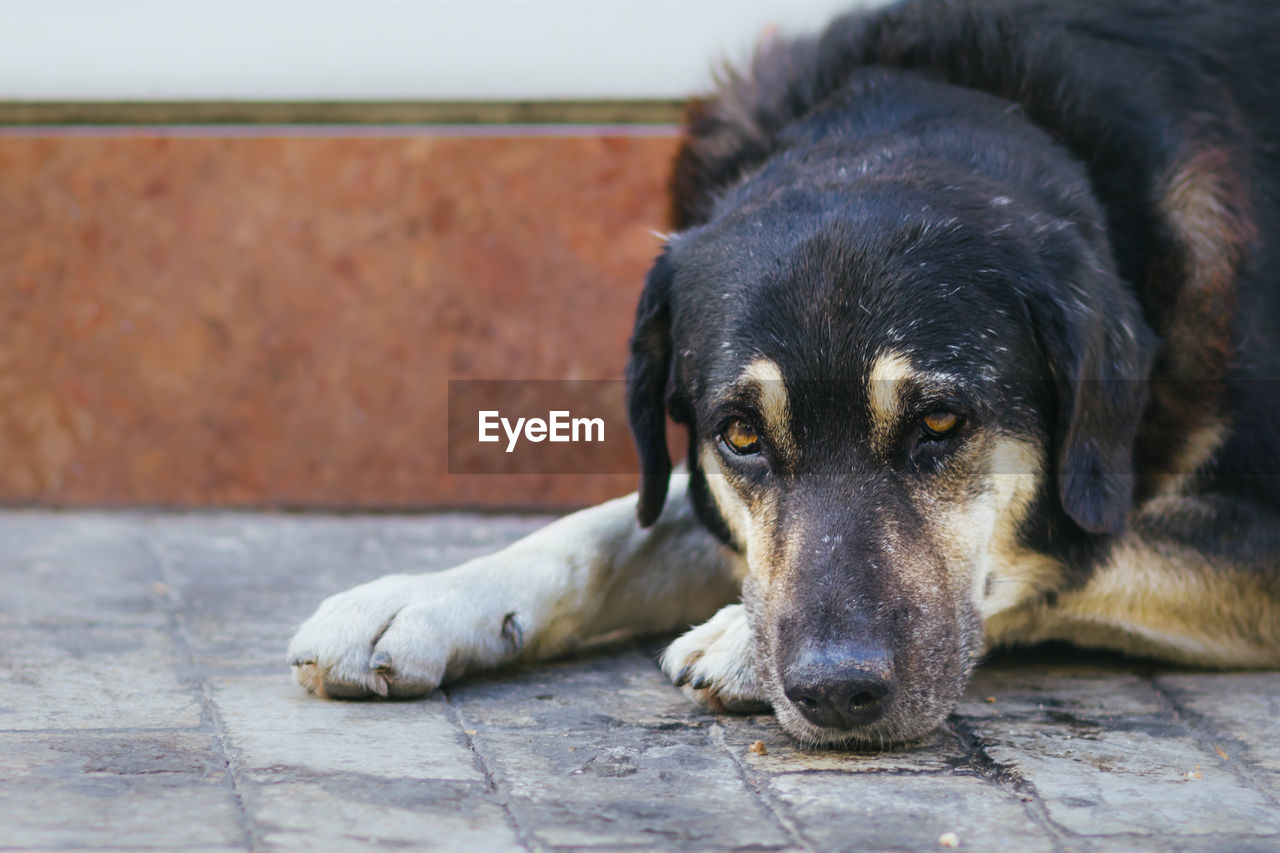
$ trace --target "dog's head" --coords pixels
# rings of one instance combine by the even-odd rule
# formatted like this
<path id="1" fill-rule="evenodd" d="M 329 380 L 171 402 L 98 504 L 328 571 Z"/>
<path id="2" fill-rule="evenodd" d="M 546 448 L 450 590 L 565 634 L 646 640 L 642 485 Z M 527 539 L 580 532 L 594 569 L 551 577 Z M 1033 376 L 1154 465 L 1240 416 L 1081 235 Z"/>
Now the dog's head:
<path id="1" fill-rule="evenodd" d="M 639 519 L 652 524 L 663 505 L 670 467 L 664 434 L 665 412 L 689 427 L 692 494 L 702 518 L 744 554 L 749 570 L 743 593 L 752 625 L 756 668 L 786 729 L 807 742 L 888 742 L 923 735 L 949 714 L 982 647 L 984 615 L 1027 599 L 1056 583 L 1057 564 L 1029 546 L 1031 515 L 1061 538 L 1121 530 L 1133 496 L 1132 445 L 1144 405 L 1153 343 L 1135 300 L 1115 274 L 1102 228 L 1056 218 L 977 181 L 951 176 L 941 180 L 805 186 L 741 194 L 708 223 L 673 237 L 651 271 L 639 307 L 628 371 L 630 415 L 643 466 Z"/>

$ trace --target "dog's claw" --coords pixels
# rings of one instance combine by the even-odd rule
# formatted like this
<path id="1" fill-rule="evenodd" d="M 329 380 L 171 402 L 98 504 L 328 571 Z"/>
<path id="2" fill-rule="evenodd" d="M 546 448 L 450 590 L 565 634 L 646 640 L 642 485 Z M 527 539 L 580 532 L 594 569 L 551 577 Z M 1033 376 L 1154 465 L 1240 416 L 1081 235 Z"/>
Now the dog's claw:
<path id="1" fill-rule="evenodd" d="M 692 666 L 685 666 L 679 671 L 673 679 L 673 684 L 677 687 L 681 687 L 688 683 L 692 675 Z"/>
<path id="2" fill-rule="evenodd" d="M 312 665 L 316 664 L 316 658 L 312 657 L 294 656 L 289 661 L 289 665 L 296 667 Z"/>
<path id="3" fill-rule="evenodd" d="M 379 650 L 374 653 L 370 659 L 369 664 L 370 669 L 381 671 L 389 671 L 391 668 L 391 657 L 385 650 Z"/>
<path id="4" fill-rule="evenodd" d="M 713 680 L 704 676 L 700 676 L 691 682 L 689 686 L 695 690 L 701 690 L 712 686 Z"/>

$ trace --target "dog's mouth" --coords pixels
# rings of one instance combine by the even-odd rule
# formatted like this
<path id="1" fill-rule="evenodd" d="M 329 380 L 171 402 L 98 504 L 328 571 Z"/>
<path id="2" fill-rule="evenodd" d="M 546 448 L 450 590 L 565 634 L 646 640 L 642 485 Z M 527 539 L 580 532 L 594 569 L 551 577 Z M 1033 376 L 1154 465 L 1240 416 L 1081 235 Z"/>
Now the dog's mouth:
<path id="1" fill-rule="evenodd" d="M 818 653 L 809 648 L 799 653 L 763 639 L 764 632 L 753 632 L 759 679 L 766 689 L 778 720 L 787 732 L 805 746 L 881 749 L 923 738 L 948 718 L 964 689 L 981 650 L 981 628 L 976 619 L 958 619 L 952 626 L 933 625 L 916 633 L 925 634 L 927 645 L 897 644 L 892 650 L 862 643 L 822 644 Z"/>

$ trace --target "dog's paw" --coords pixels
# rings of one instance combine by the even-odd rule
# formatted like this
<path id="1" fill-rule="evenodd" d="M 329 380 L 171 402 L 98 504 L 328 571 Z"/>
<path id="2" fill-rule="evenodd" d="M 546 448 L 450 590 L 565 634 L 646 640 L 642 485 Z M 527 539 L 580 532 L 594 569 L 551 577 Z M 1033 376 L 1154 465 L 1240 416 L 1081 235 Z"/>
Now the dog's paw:
<path id="1" fill-rule="evenodd" d="M 390 575 L 327 598 L 297 632 L 288 647 L 288 659 L 300 684 L 321 697 L 350 699 L 380 697 L 410 698 L 424 695 L 471 666 L 492 666 L 517 653 L 523 644 L 523 635 L 514 613 L 506 613 L 445 574 L 412 576 Z"/>
<path id="2" fill-rule="evenodd" d="M 765 693 L 756 678 L 752 662 L 750 629 L 744 608 L 740 605 L 730 605 L 723 608 L 711 619 L 685 633 L 669 646 L 662 655 L 661 665 L 665 673 L 695 701 L 714 711 L 745 713 L 767 710 L 769 706 Z"/>

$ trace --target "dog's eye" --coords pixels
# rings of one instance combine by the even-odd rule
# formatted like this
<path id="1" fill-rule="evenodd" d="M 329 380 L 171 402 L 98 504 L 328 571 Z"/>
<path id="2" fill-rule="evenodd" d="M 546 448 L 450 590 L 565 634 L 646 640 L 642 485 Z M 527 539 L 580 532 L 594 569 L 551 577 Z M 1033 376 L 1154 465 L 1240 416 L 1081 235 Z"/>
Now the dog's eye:
<path id="1" fill-rule="evenodd" d="M 930 438 L 942 438 L 953 432 L 960 425 L 960 416 L 950 411 L 939 410 L 926 414 L 922 420 L 926 435 Z"/>
<path id="2" fill-rule="evenodd" d="M 760 440 L 756 431 L 748 424 L 741 420 L 733 420 L 722 430 L 721 437 L 725 444 L 734 452 L 741 455 L 757 454 L 760 450 Z"/>

